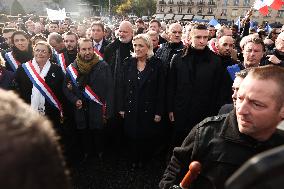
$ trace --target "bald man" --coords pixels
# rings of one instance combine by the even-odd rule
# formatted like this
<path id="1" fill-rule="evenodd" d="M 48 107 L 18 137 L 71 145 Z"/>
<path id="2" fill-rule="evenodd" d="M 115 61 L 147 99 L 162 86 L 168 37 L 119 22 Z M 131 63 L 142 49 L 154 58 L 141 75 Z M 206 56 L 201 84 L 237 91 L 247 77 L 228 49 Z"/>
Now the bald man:
<path id="1" fill-rule="evenodd" d="M 122 21 L 120 24 L 118 31 L 118 38 L 116 39 L 105 48 L 104 54 L 104 58 L 107 63 L 111 66 L 112 78 L 115 80 L 113 81 L 114 87 L 114 99 L 113 103 L 114 117 L 112 118 L 108 121 L 109 127 L 111 131 L 110 134 L 111 134 L 110 138 L 112 139 L 116 149 L 120 148 L 121 135 L 118 134 L 122 132 L 122 124 L 120 120 L 120 117 L 118 113 L 119 102 L 116 97 L 118 96 L 118 87 L 117 89 L 118 79 L 122 72 L 122 67 L 124 59 L 131 56 L 130 53 L 133 52 L 132 37 L 133 39 L 133 28 L 132 24 L 128 21 Z"/>
<path id="2" fill-rule="evenodd" d="M 217 50 L 217 55 L 219 55 L 222 60 L 222 64 L 226 69 L 226 67 L 234 64 L 237 63 L 236 61 L 231 58 L 231 54 L 234 49 L 234 39 L 230 36 L 222 36 L 217 42 L 216 46 Z"/>
<path id="3" fill-rule="evenodd" d="M 182 48 L 183 50 L 183 44 L 181 40 L 182 34 L 182 30 L 183 30 L 182 26 L 178 23 L 174 23 L 169 26 L 168 35 L 169 41 L 163 44 L 162 45 L 157 51 L 155 56 L 161 59 L 167 71 L 169 68 L 170 62 L 174 54 L 178 53 Z"/>

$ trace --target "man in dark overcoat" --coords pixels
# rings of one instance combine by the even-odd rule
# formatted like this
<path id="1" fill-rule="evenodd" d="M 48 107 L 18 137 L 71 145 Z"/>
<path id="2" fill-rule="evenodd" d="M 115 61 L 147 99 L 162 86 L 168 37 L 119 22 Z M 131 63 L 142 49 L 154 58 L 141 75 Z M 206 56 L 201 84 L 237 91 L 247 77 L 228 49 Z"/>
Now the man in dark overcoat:
<path id="1" fill-rule="evenodd" d="M 67 69 L 67 74 L 64 86 L 64 93 L 74 106 L 75 110 L 75 119 L 80 138 L 79 143 L 81 141 L 85 156 L 95 154 L 101 157 L 104 151 L 104 126 L 107 119 L 111 116 L 112 110 L 112 99 L 113 93 L 112 78 L 109 65 L 105 62 L 99 59 L 99 57 L 93 52 L 93 44 L 91 39 L 81 38 L 79 41 L 78 55 L 74 63 L 71 64 Z M 95 151 L 92 150 L 94 146 Z"/>
<path id="2" fill-rule="evenodd" d="M 221 59 L 211 52 L 207 46 L 207 44 L 209 33 L 205 25 L 195 25 L 191 31 L 191 45 L 182 53 L 180 53 L 173 57 L 170 68 L 168 90 L 167 94 L 168 102 L 169 119 L 174 123 L 174 129 L 173 146 L 179 146 L 187 134 L 193 127 L 196 124 L 206 117 L 216 115 L 219 109 L 224 102 L 222 94 L 223 87 L 222 83 L 226 79 L 224 70 L 222 67 Z"/>

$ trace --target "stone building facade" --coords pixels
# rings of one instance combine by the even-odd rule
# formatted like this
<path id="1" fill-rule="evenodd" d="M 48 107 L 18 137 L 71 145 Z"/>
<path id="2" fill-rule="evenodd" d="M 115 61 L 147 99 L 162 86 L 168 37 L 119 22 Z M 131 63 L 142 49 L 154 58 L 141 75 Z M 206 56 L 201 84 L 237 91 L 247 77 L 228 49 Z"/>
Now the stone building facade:
<path id="1" fill-rule="evenodd" d="M 255 0 L 157 0 L 157 10 L 156 14 L 157 18 L 162 19 L 172 19 L 179 20 L 183 19 L 187 20 L 196 19 L 202 19 L 209 20 L 213 18 L 225 21 L 236 21 L 240 15 L 240 17 L 244 16 L 253 4 Z M 252 20 L 261 23 L 266 22 L 273 23 L 278 22 L 284 24 L 284 5 L 281 10 L 275 10 L 269 9 L 270 13 L 266 16 L 262 16 L 258 11 L 254 10 L 252 17 Z"/>

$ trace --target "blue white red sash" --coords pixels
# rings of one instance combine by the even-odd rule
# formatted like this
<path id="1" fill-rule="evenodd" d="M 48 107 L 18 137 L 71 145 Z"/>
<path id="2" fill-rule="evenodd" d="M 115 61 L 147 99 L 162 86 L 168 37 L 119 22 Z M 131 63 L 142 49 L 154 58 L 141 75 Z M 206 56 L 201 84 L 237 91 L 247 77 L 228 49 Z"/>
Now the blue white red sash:
<path id="1" fill-rule="evenodd" d="M 61 103 L 59 101 L 53 92 L 50 88 L 46 83 L 43 78 L 39 75 L 32 64 L 32 62 L 30 61 L 23 64 L 22 65 L 22 66 L 24 69 L 30 80 L 33 84 L 47 100 L 47 101 L 59 110 L 61 118 L 63 118 L 63 111 Z"/>
<path id="2" fill-rule="evenodd" d="M 64 74 L 66 74 L 66 64 L 65 60 L 64 53 L 59 53 L 61 54 L 56 53 L 55 55 L 56 55 L 57 62 L 61 68 Z"/>
<path id="3" fill-rule="evenodd" d="M 5 57 L 8 62 L 10 66 L 13 70 L 15 72 L 20 64 L 20 62 L 15 59 L 12 54 L 12 52 L 7 52 L 6 54 L 5 52 Z"/>
<path id="4" fill-rule="evenodd" d="M 99 60 L 102 61 L 103 59 L 104 61 L 103 56 L 99 51 L 98 49 L 94 48 L 93 48 L 95 53 L 96 53 L 97 56 L 99 56 Z"/>
<path id="5" fill-rule="evenodd" d="M 95 102 L 102 106 L 103 110 L 103 114 L 105 114 L 106 108 L 106 104 L 102 102 L 97 94 L 93 91 L 89 85 L 86 85 L 83 92 L 84 95 L 87 99 Z M 78 73 L 75 67 L 71 64 L 67 67 L 66 72 L 67 70 L 67 72 L 70 76 L 73 83 L 76 87 L 78 87 L 76 79 L 77 79 L 78 75 Z"/>

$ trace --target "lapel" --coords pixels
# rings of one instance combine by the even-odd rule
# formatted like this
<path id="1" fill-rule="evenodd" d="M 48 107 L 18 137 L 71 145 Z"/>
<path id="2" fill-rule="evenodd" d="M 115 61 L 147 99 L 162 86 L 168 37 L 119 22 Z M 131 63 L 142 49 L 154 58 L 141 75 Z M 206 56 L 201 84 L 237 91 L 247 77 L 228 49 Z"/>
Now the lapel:
<path id="1" fill-rule="evenodd" d="M 107 42 L 105 39 L 103 39 L 101 47 L 99 51 L 103 56 L 104 54 L 104 50 L 108 43 Z"/>

